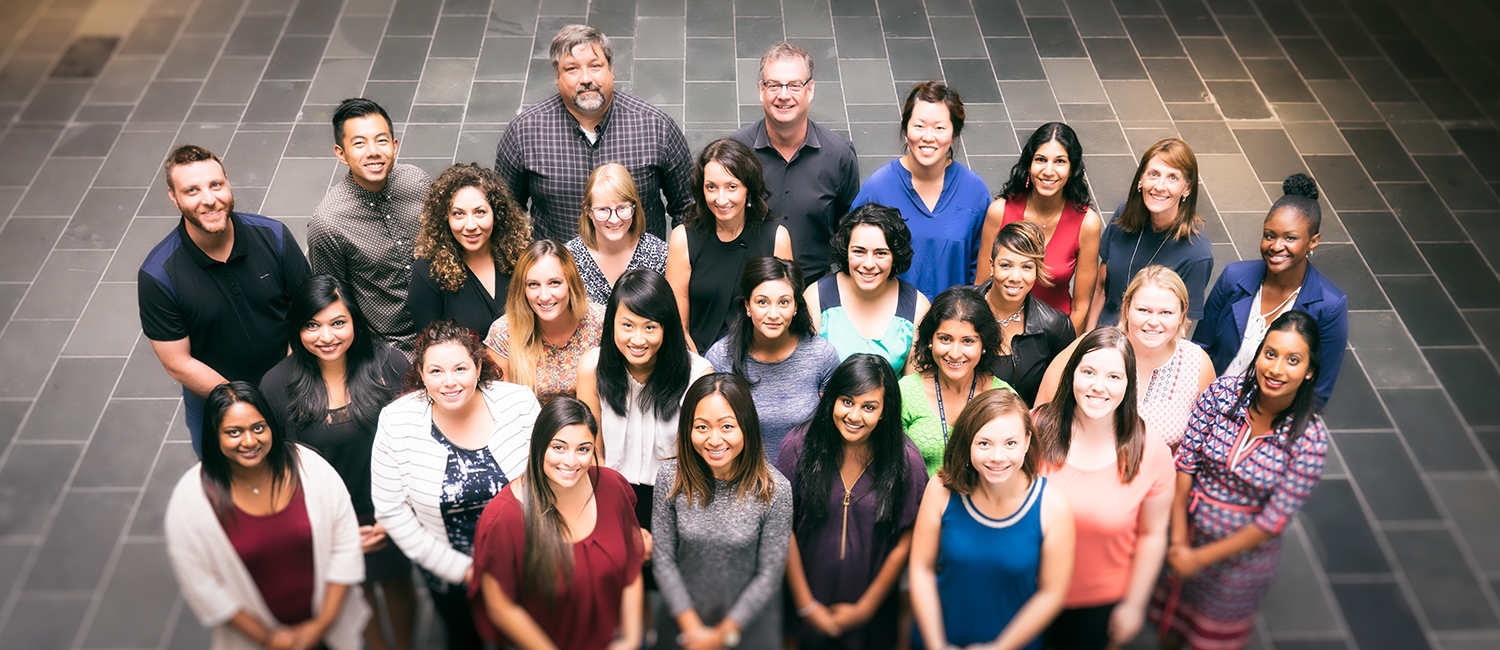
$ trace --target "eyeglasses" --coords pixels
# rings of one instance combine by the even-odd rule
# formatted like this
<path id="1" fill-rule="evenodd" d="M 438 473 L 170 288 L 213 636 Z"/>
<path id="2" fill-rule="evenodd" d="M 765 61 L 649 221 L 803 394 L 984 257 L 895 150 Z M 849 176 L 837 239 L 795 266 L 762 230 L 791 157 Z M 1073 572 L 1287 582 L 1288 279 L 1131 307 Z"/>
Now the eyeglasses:
<path id="1" fill-rule="evenodd" d="M 590 213 L 596 221 L 605 222 L 614 217 L 622 221 L 624 221 L 632 219 L 635 207 L 635 204 L 625 204 L 614 208 L 606 207 L 594 207 L 590 209 Z"/>
<path id="2" fill-rule="evenodd" d="M 773 81 L 761 81 L 761 87 L 770 93 L 775 94 L 780 92 L 784 89 L 794 94 L 799 93 L 805 89 L 812 82 L 811 78 L 801 81 L 795 81 L 784 83 Z"/>

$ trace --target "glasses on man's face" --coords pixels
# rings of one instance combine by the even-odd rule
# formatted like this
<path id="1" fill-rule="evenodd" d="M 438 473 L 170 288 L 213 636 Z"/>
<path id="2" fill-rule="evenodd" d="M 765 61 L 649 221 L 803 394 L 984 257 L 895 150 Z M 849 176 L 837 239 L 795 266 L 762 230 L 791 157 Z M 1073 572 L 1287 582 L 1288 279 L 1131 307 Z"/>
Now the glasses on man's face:
<path id="1" fill-rule="evenodd" d="M 605 222 L 614 217 L 624 221 L 632 219 L 635 207 L 634 204 L 625 204 L 614 208 L 608 207 L 595 207 L 591 208 L 591 215 L 596 221 Z"/>
<path id="2" fill-rule="evenodd" d="M 784 83 L 773 81 L 762 81 L 761 85 L 768 93 L 776 94 L 784 90 L 788 91 L 793 94 L 801 93 L 812 81 L 810 78 L 802 81 L 795 81 Z"/>

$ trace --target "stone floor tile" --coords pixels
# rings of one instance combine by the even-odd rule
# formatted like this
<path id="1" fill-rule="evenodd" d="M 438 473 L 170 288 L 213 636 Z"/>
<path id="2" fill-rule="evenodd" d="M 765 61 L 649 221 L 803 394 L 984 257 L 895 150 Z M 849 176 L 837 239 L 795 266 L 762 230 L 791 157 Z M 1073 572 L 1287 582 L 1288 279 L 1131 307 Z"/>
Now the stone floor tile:
<path id="1" fill-rule="evenodd" d="M 1391 131 L 1385 128 L 1376 129 L 1342 129 L 1343 135 L 1372 179 L 1378 182 L 1401 181 L 1424 181 L 1421 174 L 1402 145 Z"/>
<path id="2" fill-rule="evenodd" d="M 180 399 L 127 399 L 110 401 L 84 455 L 80 470 L 73 483 L 73 488 L 140 488 L 144 486 L 166 433 L 174 418 L 179 418 Z"/>
<path id="3" fill-rule="evenodd" d="M 156 647 L 160 644 L 177 600 L 178 588 L 168 561 L 165 543 L 131 543 L 124 546 L 83 644 L 83 648 Z M 191 612 L 184 612 L 185 617 L 192 618 Z"/>
<path id="4" fill-rule="evenodd" d="M 72 644 L 89 606 L 89 599 L 71 597 L 66 599 L 22 600 L 16 603 L 4 628 L 0 633 L 0 643 L 9 648 L 67 648 Z"/>
<path id="5" fill-rule="evenodd" d="M 1451 534 L 1445 530 L 1397 530 L 1387 532 L 1387 537 L 1430 624 L 1436 630 L 1500 630 L 1500 620 L 1479 586 L 1479 581 L 1466 562 Z"/>
<path id="6" fill-rule="evenodd" d="M 82 179 L 92 179 L 103 162 L 101 158 L 51 158 L 42 168 L 14 212 L 15 216 L 71 217 L 88 189 Z"/>
<path id="7" fill-rule="evenodd" d="M 189 441 L 183 436 L 184 440 L 171 442 L 162 445 L 160 454 L 150 476 L 128 533 L 132 537 L 160 538 L 165 535 L 163 525 L 166 506 L 172 490 L 185 472 L 198 462 Z"/>
<path id="8" fill-rule="evenodd" d="M 1454 210 L 1491 210 L 1500 209 L 1500 200 L 1497 200 L 1495 191 L 1487 186 L 1472 165 L 1462 156 L 1423 155 L 1414 157 L 1429 181 L 1439 191 L 1448 207 Z"/>
<path id="9" fill-rule="evenodd" d="M 919 37 L 929 35 L 928 18 L 922 0 L 877 0 L 883 25 L 887 34 L 893 36 Z M 748 4 L 751 0 L 744 0 L 739 4 Z M 769 3 L 754 3 L 763 5 Z"/>
<path id="10" fill-rule="evenodd" d="M 1126 17 L 1122 15 L 1122 21 L 1140 56 L 1147 57 L 1177 57 L 1186 56 L 1186 53 L 1168 21 L 1161 17 Z"/>
<path id="11" fill-rule="evenodd" d="M 122 492 L 71 492 L 66 495 L 50 528 L 45 542 L 24 586 L 23 593 L 46 591 L 93 590 L 98 587 L 135 500 L 137 494 Z"/>
<path id="12" fill-rule="evenodd" d="M 1333 604 L 1320 586 L 1311 555 L 1293 525 L 1288 527 L 1281 537 L 1281 561 L 1276 580 L 1262 602 L 1261 615 L 1272 635 L 1289 633 L 1312 634 L 1319 633 L 1324 634 L 1340 632 L 1333 614 Z"/>
<path id="13" fill-rule="evenodd" d="M 125 362 L 124 358 L 60 358 L 48 379 L 29 418 L 19 437 L 27 441 L 85 441 L 89 439 Z"/>
<path id="14" fill-rule="evenodd" d="M 1390 572 L 1390 566 L 1381 549 L 1368 519 L 1361 508 L 1350 479 L 1331 479 L 1325 477 L 1304 506 L 1298 520 L 1305 530 L 1310 541 L 1312 554 L 1316 556 L 1324 571 L 1332 577 L 1342 574 L 1376 574 Z"/>
<path id="15" fill-rule="evenodd" d="M 1429 647 L 1409 604 L 1396 583 L 1362 583 L 1334 584 L 1333 589 L 1354 638 L 1362 650 L 1407 650 Z"/>
<path id="16" fill-rule="evenodd" d="M 60 219 L 11 218 L 0 230 L 0 282 L 32 282 L 46 260 L 59 235 L 66 225 L 66 220 Z"/>
<path id="17" fill-rule="evenodd" d="M 1500 308 L 1500 280 L 1491 266 L 1481 257 L 1477 248 L 1470 243 L 1425 243 L 1418 246 L 1436 274 L 1460 309 Z"/>
<path id="18" fill-rule="evenodd" d="M 12 506 L 0 515 L 0 535 L 38 535 L 51 514 L 67 480 L 80 455 L 83 444 L 49 444 L 45 445 L 13 445 L 4 465 L 0 467 L 0 492 L 7 495 L 7 500 Z"/>
<path id="19" fill-rule="evenodd" d="M 1500 426 L 1500 405 L 1496 404 L 1489 387 L 1500 381 L 1500 373 L 1496 372 L 1494 363 L 1477 349 L 1451 348 L 1424 349 L 1424 353 L 1438 378 L 1447 390 L 1467 422 L 1472 426 Z"/>
<path id="20" fill-rule="evenodd" d="M 988 56 L 984 40 L 981 35 L 978 24 L 973 16 L 959 17 L 930 17 L 931 33 L 938 38 L 936 43 L 940 57 L 945 59 L 956 58 L 983 58 Z M 893 63 L 897 57 L 891 56 Z"/>
<path id="21" fill-rule="evenodd" d="M 1489 477 L 1461 478 L 1433 477 L 1431 482 L 1481 570 L 1493 575 L 1500 570 L 1500 489 Z"/>

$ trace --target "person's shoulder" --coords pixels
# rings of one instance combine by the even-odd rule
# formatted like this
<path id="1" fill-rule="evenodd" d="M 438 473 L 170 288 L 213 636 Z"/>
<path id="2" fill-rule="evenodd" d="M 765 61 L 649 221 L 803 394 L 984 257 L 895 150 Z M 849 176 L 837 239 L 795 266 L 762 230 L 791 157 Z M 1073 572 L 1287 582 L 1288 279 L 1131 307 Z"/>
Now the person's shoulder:
<path id="1" fill-rule="evenodd" d="M 587 248 L 580 236 L 576 236 L 566 241 L 564 245 L 567 250 L 576 258 L 584 254 L 588 253 Z"/>
<path id="2" fill-rule="evenodd" d="M 537 399 L 531 388 L 525 386 L 504 381 L 492 381 L 487 385 L 481 388 L 481 392 L 492 405 L 503 405 L 515 403 L 538 403 Z"/>
<path id="3" fill-rule="evenodd" d="M 177 226 L 174 226 L 151 250 L 142 262 L 140 269 L 152 274 L 159 272 L 164 272 L 170 258 L 182 249 L 182 240 Z"/>
<path id="4" fill-rule="evenodd" d="M 598 473 L 598 487 L 607 490 L 616 495 L 634 491 L 630 483 L 624 476 L 614 469 L 602 466 L 596 466 Z"/>
<path id="5" fill-rule="evenodd" d="M 668 113 L 644 99 L 624 91 L 616 90 L 613 97 L 611 110 L 621 109 L 650 119 L 659 123 L 669 124 L 676 129 L 676 123 Z"/>
<path id="6" fill-rule="evenodd" d="M 598 303 L 590 302 L 587 311 L 586 318 L 592 326 L 602 327 L 607 308 L 606 306 Z"/>
<path id="7" fill-rule="evenodd" d="M 1325 300 L 1331 300 L 1342 303 L 1347 303 L 1347 297 L 1340 287 L 1324 274 L 1316 268 L 1313 264 L 1309 263 L 1307 266 L 1309 276 L 1314 279 L 1317 284 L 1320 288 Z"/>
<path id="8" fill-rule="evenodd" d="M 269 370 L 264 374 L 260 383 L 262 392 L 267 398 L 280 397 L 274 393 L 285 393 L 290 374 L 294 365 L 297 361 L 295 355 L 288 355 L 280 360 Z"/>
<path id="9" fill-rule="evenodd" d="M 765 121 L 764 118 L 744 125 L 727 136 L 739 141 L 749 147 L 753 148 L 759 134 L 764 128 Z"/>
<path id="10" fill-rule="evenodd" d="M 672 457 L 663 460 L 658 469 L 655 484 L 657 486 L 669 486 L 675 479 L 677 472 L 677 466 L 678 462 L 676 457 Z"/>
<path id="11" fill-rule="evenodd" d="M 407 163 L 398 163 L 392 166 L 390 176 L 394 177 L 401 183 L 419 183 L 425 185 L 430 184 L 431 180 L 427 172 L 419 166 Z"/>
<path id="12" fill-rule="evenodd" d="M 703 356 L 717 367 L 720 360 L 727 360 L 728 356 L 728 347 L 729 337 L 721 338 L 710 346 L 707 352 Z"/>
<path id="13" fill-rule="evenodd" d="M 507 132 L 513 129 L 519 132 L 524 132 L 528 127 L 556 119 L 559 111 L 564 110 L 560 93 L 556 93 L 523 109 L 507 126 Z"/>
<path id="14" fill-rule="evenodd" d="M 899 181 L 900 176 L 902 169 L 900 159 L 896 158 L 877 168 L 864 183 L 863 187 L 869 187 L 873 184 L 878 183 L 895 183 Z"/>
<path id="15" fill-rule="evenodd" d="M 649 232 L 643 232 L 638 246 L 643 247 L 646 252 L 655 256 L 660 256 L 664 257 L 670 247 L 666 242 L 654 234 Z"/>
<path id="16" fill-rule="evenodd" d="M 815 355 L 824 360 L 831 355 L 837 364 L 838 351 L 830 341 L 815 333 L 809 333 L 801 338 L 800 346 L 805 345 L 808 352 Z"/>
<path id="17" fill-rule="evenodd" d="M 837 153 L 841 156 L 855 157 L 855 149 L 851 140 L 838 132 L 827 128 L 813 120 L 809 119 L 808 124 L 809 130 L 814 131 L 818 139 L 820 148 L 827 152 Z"/>

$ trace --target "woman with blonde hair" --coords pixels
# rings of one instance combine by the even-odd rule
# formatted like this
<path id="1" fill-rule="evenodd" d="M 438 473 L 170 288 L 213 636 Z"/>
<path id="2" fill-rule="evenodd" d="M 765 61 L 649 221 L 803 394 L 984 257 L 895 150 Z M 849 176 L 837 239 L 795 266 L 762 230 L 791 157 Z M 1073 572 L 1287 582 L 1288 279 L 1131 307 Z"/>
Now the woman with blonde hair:
<path id="1" fill-rule="evenodd" d="M 515 268 L 519 281 L 511 284 L 507 304 L 507 314 L 493 323 L 485 340 L 492 358 L 501 369 L 503 380 L 531 388 L 543 404 L 559 395 L 576 396 L 578 365 L 585 351 L 599 346 L 604 322 L 605 306 L 588 302 L 583 281 L 567 248 L 554 240 L 538 240 L 528 247 Z"/>
<path id="2" fill-rule="evenodd" d="M 668 250 L 667 243 L 645 230 L 645 218 L 635 219 L 640 203 L 637 188 L 627 169 L 618 162 L 609 162 L 594 170 L 587 182 L 577 235 L 565 245 L 573 256 L 591 302 L 607 304 L 613 285 L 626 270 L 645 268 L 664 275 Z"/>

